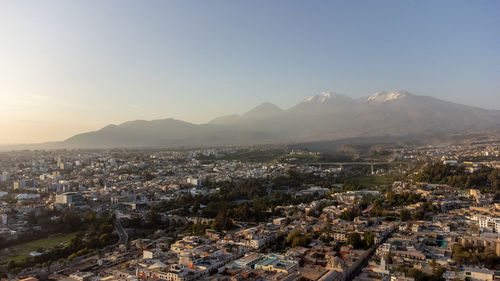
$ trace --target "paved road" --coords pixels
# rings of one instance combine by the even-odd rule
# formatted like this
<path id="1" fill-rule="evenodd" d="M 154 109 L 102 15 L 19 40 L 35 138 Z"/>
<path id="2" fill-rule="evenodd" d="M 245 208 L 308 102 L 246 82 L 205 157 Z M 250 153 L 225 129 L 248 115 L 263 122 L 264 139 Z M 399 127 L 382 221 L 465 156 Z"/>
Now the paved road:
<path id="1" fill-rule="evenodd" d="M 118 213 L 116 213 L 116 220 L 114 224 L 116 230 L 119 236 L 119 239 L 118 244 L 125 244 L 128 240 L 128 235 L 124 229 L 121 223 Z"/>
<path id="2" fill-rule="evenodd" d="M 398 231 L 400 223 L 398 223 L 393 231 L 392 231 L 387 235 L 376 245 L 371 249 L 369 254 L 365 260 L 361 263 L 360 264 L 347 279 L 348 281 L 352 281 L 353 280 L 360 275 L 365 267 L 366 267 L 378 248 L 379 247 L 389 238 L 392 237 L 393 234 Z"/>

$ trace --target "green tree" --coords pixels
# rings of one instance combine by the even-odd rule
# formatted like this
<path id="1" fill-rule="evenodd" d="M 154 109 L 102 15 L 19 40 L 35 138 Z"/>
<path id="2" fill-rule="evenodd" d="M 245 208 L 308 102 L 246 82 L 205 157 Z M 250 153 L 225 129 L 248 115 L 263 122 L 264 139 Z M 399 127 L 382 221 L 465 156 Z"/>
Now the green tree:
<path id="1" fill-rule="evenodd" d="M 360 234 L 356 232 L 351 232 L 353 233 L 349 233 L 347 238 L 346 241 L 347 244 L 353 246 L 353 248 L 358 249 L 362 248 L 365 246 L 364 243 L 361 238 Z"/>
<path id="2" fill-rule="evenodd" d="M 286 243 L 292 247 L 304 246 L 308 245 L 311 241 L 311 237 L 307 234 L 304 234 L 298 230 L 293 230 L 295 231 L 290 232 L 285 241 Z"/>
<path id="3" fill-rule="evenodd" d="M 230 230 L 234 228 L 234 225 L 231 219 L 228 217 L 227 212 L 228 211 L 220 211 L 212 224 L 212 228 L 215 230 L 219 231 L 226 230 Z"/>
<path id="4" fill-rule="evenodd" d="M 363 239 L 365 244 L 367 248 L 372 247 L 374 244 L 374 234 L 371 232 L 364 232 L 363 235 Z"/>
<path id="5" fill-rule="evenodd" d="M 410 220 L 411 216 L 411 214 L 409 210 L 405 209 L 404 209 L 400 211 L 400 220 L 402 221 L 406 221 Z"/>
<path id="6" fill-rule="evenodd" d="M 161 218 L 158 212 L 155 208 L 153 208 L 147 212 L 145 217 L 147 225 L 150 227 L 158 227 L 161 223 Z"/>

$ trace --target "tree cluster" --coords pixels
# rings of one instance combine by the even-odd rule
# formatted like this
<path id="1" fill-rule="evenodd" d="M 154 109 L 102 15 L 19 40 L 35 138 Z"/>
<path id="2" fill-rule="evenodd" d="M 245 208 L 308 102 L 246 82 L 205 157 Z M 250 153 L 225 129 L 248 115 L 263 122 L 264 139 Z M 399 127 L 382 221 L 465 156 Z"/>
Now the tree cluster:
<path id="1" fill-rule="evenodd" d="M 430 165 L 425 166 L 416 178 L 417 181 L 441 184 L 446 184 L 454 187 L 470 189 L 470 188 L 479 189 L 482 191 L 491 192 L 500 192 L 500 170 L 485 166 L 481 166 L 477 171 L 471 172 L 467 171 L 464 165 L 455 166 L 442 164 L 443 163 L 435 163 Z"/>
<path id="2" fill-rule="evenodd" d="M 374 234 L 371 232 L 364 232 L 362 237 L 359 233 L 355 232 L 351 232 L 353 233 L 349 233 L 347 238 L 346 239 L 346 243 L 347 245 L 351 245 L 354 249 L 366 249 L 372 247 L 374 244 Z"/>
<path id="3" fill-rule="evenodd" d="M 302 233 L 300 230 L 295 230 L 291 232 L 290 232 L 286 239 L 285 240 L 286 244 L 292 247 L 306 246 L 310 243 L 312 239 L 311 235 Z"/>
<path id="4" fill-rule="evenodd" d="M 453 245 L 452 250 L 452 257 L 455 262 L 460 265 L 485 265 L 490 268 L 500 269 L 500 257 L 495 254 L 492 250 L 487 249 L 483 246 L 473 245 L 462 245 L 457 243 Z"/>

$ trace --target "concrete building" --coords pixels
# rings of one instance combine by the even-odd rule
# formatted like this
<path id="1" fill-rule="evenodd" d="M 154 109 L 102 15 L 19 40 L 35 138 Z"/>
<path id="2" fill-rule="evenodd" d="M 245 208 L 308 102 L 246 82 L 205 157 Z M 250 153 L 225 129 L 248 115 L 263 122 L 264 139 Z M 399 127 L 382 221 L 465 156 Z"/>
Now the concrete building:
<path id="1" fill-rule="evenodd" d="M 34 180 L 21 179 L 13 182 L 13 189 L 15 190 L 27 188 L 32 188 L 36 187 L 36 181 Z"/>
<path id="2" fill-rule="evenodd" d="M 464 267 L 463 272 L 463 277 L 473 281 L 480 281 L 478 280 L 485 281 L 494 280 L 494 271 L 488 269 L 480 268 L 468 267 Z"/>
<path id="3" fill-rule="evenodd" d="M 189 177 L 188 179 L 187 177 L 187 183 L 198 187 L 202 185 L 202 180 L 198 178 L 193 178 Z"/>
<path id="4" fill-rule="evenodd" d="M 57 193 L 55 202 L 59 204 L 69 205 L 82 203 L 84 200 L 81 194 L 74 192 L 65 192 L 67 193 L 58 194 Z"/>

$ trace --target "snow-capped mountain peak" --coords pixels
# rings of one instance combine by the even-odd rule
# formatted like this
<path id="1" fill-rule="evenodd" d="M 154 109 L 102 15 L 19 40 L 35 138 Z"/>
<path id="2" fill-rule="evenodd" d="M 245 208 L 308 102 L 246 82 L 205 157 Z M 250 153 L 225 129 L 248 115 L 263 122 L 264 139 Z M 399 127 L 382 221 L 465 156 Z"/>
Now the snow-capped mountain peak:
<path id="1" fill-rule="evenodd" d="M 315 102 L 319 103 L 324 103 L 334 98 L 336 98 L 343 97 L 335 93 L 323 92 L 322 94 L 311 96 L 307 98 L 302 102 L 307 103 Z"/>
<path id="2" fill-rule="evenodd" d="M 326 101 L 326 100 L 331 98 L 331 93 L 323 92 L 321 95 L 321 101 L 322 103 Z"/>
<path id="3" fill-rule="evenodd" d="M 407 96 L 407 92 L 376 92 L 367 98 L 367 101 L 372 102 L 377 102 L 381 103 L 396 100 L 403 98 Z"/>

